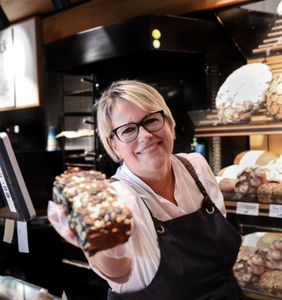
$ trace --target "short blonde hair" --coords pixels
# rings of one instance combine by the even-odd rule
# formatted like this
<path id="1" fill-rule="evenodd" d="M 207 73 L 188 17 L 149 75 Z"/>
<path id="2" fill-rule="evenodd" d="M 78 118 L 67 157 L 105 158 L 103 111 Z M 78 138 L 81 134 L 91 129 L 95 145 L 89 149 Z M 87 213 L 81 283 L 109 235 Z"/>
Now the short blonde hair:
<path id="1" fill-rule="evenodd" d="M 115 104 L 120 101 L 126 101 L 134 104 L 140 108 L 150 113 L 160 110 L 163 110 L 166 118 L 171 126 L 175 137 L 175 121 L 170 110 L 166 104 L 165 100 L 157 90 L 151 86 L 142 82 L 134 80 L 121 80 L 112 83 L 110 87 L 105 90 L 100 98 L 95 105 L 97 112 L 97 121 L 99 136 L 102 143 L 109 156 L 116 162 L 120 161 L 120 160 L 110 146 L 107 140 L 111 137 L 112 129 L 112 119 L 111 121 L 112 110 Z"/>

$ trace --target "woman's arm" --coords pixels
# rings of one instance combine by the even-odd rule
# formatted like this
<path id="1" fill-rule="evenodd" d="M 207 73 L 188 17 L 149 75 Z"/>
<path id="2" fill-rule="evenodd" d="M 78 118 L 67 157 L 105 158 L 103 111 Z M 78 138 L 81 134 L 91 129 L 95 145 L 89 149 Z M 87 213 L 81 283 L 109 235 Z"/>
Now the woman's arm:
<path id="1" fill-rule="evenodd" d="M 91 267 L 97 268 L 100 272 L 104 274 L 105 276 L 114 280 L 122 281 L 126 281 L 131 270 L 132 262 L 133 261 L 129 258 L 123 257 L 125 258 L 115 258 L 105 255 L 102 250 L 101 252 L 97 252 L 94 256 L 88 257 L 86 256 Z"/>

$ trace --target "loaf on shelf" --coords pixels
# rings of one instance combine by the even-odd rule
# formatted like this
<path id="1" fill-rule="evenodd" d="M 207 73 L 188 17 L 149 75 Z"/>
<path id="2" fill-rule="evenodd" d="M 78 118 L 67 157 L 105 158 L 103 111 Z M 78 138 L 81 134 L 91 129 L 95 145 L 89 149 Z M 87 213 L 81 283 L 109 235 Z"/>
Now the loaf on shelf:
<path id="1" fill-rule="evenodd" d="M 263 203 L 267 203 L 282 204 L 282 183 L 276 182 L 267 182 L 258 187 L 257 192 L 257 194 L 258 202 Z"/>
<path id="2" fill-rule="evenodd" d="M 260 63 L 253 63 L 242 66 L 229 75 L 218 91 L 216 98 L 216 107 L 218 111 L 218 117 L 221 123 L 237 123 L 249 121 L 253 113 L 257 111 L 266 104 L 266 98 L 265 94 L 268 89 L 272 79 L 272 73 L 270 68 L 266 64 Z"/>
<path id="3" fill-rule="evenodd" d="M 276 120 L 282 120 L 282 74 L 275 74 L 274 77 L 266 94 L 267 98 L 267 114 Z"/>
<path id="4" fill-rule="evenodd" d="M 260 150 L 251 150 L 238 153 L 234 159 L 234 164 L 226 167 L 221 170 L 216 177 L 220 190 L 225 193 L 226 196 L 235 200 L 258 201 L 262 203 L 271 203 L 282 204 L 282 156 L 272 152 Z"/>
<path id="5" fill-rule="evenodd" d="M 241 199 L 245 199 L 249 201 L 256 201 L 257 195 L 257 191 L 258 187 L 266 181 L 265 175 L 265 171 L 262 168 L 258 167 L 246 167 L 242 172 L 238 174 L 237 178 L 237 182 L 235 186 L 235 192 L 239 195 Z"/>
<path id="6" fill-rule="evenodd" d="M 241 286 L 253 287 L 268 291 L 268 292 L 282 295 L 282 233 L 264 233 L 257 241 L 257 245 L 253 246 L 242 245 L 238 257 L 233 269 L 234 274 Z M 269 244 L 261 243 L 260 248 L 259 245 L 261 239 L 269 240 Z M 255 235 L 252 234 L 248 236 Z"/>

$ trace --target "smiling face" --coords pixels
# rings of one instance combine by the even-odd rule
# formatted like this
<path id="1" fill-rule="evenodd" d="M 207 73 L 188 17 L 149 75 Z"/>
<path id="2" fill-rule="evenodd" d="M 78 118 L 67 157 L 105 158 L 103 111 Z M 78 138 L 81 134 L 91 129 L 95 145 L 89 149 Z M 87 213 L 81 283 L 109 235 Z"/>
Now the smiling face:
<path id="1" fill-rule="evenodd" d="M 150 133 L 140 126 L 138 135 L 136 139 L 128 143 L 123 143 L 114 135 L 109 141 L 111 147 L 119 157 L 123 159 L 128 168 L 139 177 L 145 179 L 158 178 L 164 175 L 170 168 L 170 158 L 173 147 L 173 130 L 166 118 L 163 128 L 158 131 Z M 134 104 L 126 101 L 120 101 L 115 104 L 112 113 L 112 129 L 128 123 L 137 123 L 150 113 L 140 108 Z"/>

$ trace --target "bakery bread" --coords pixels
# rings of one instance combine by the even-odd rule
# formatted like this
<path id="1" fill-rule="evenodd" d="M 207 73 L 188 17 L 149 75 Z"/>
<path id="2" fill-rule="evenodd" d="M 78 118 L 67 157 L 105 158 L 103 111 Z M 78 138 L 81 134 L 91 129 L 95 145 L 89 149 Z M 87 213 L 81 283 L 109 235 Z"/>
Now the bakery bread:
<path id="1" fill-rule="evenodd" d="M 258 187 L 257 192 L 258 203 L 259 202 L 264 203 L 268 203 L 281 204 L 282 202 L 282 183 L 274 182 L 267 182 Z"/>
<path id="2" fill-rule="evenodd" d="M 281 294 L 282 292 L 282 270 L 270 270 L 272 271 L 267 271 L 262 274 L 260 278 L 259 285 L 261 288 L 269 290 L 281 290 Z"/>
<path id="3" fill-rule="evenodd" d="M 265 93 L 267 91 L 272 80 L 272 73 L 270 68 L 266 64 L 260 63 L 254 63 L 245 65 L 236 70 L 227 78 L 218 91 L 215 102 L 216 102 L 216 107 L 218 111 L 218 118 L 223 123 L 236 123 L 248 121 L 253 113 L 265 105 L 266 102 Z"/>
<path id="4" fill-rule="evenodd" d="M 234 164 L 237 165 L 241 165 L 246 167 L 248 166 L 252 166 L 256 165 L 258 166 L 262 166 L 266 165 L 280 156 L 276 154 L 276 153 L 268 151 L 260 150 L 251 150 L 247 151 L 244 151 L 237 154 L 234 159 Z"/>
<path id="5" fill-rule="evenodd" d="M 276 120 L 282 120 L 282 75 L 280 74 L 275 74 L 270 86 L 270 87 L 266 94 L 267 100 L 267 114 Z"/>
<path id="6" fill-rule="evenodd" d="M 242 199 L 243 200 L 252 201 L 256 201 L 257 199 L 257 190 L 259 186 L 265 182 L 265 172 L 262 168 L 258 167 L 246 167 L 242 172 L 238 174 L 237 178 L 237 182 L 235 186 L 235 191 Z"/>
<path id="7" fill-rule="evenodd" d="M 105 175 L 100 172 L 92 170 L 89 171 L 73 168 L 56 177 L 53 188 L 53 201 L 57 203 L 61 204 L 65 207 L 70 227 L 77 236 L 84 250 L 89 256 L 93 255 L 98 251 L 108 249 L 127 241 L 131 233 L 131 214 L 124 202 L 119 199 L 116 192 L 110 184 L 110 180 L 106 179 Z"/>
<path id="8" fill-rule="evenodd" d="M 276 232 L 270 232 L 263 234 L 258 240 L 255 247 L 259 248 L 263 248 L 268 246 L 275 241 L 281 239 L 282 242 L 282 233 Z M 282 252 L 282 249 L 281 250 Z"/>
<path id="9" fill-rule="evenodd" d="M 248 251 L 243 254 L 240 254 L 240 251 L 236 262 L 233 268 L 234 274 L 237 279 L 240 283 L 242 285 L 259 286 L 260 280 L 265 272 L 271 271 L 278 270 L 282 271 L 282 237 L 274 240 L 266 246 L 262 248 L 257 248 L 256 251 Z"/>
<path id="10" fill-rule="evenodd" d="M 279 183 L 273 182 L 267 182 L 269 183 L 265 183 L 258 187 L 257 192 L 257 194 L 258 202 L 263 203 L 272 203 L 274 198 L 273 193 L 277 185 L 281 185 Z"/>

